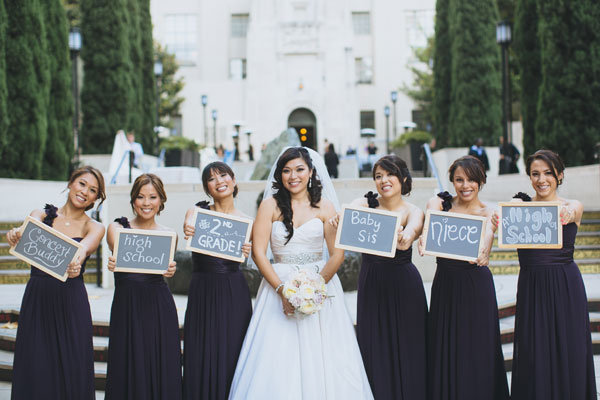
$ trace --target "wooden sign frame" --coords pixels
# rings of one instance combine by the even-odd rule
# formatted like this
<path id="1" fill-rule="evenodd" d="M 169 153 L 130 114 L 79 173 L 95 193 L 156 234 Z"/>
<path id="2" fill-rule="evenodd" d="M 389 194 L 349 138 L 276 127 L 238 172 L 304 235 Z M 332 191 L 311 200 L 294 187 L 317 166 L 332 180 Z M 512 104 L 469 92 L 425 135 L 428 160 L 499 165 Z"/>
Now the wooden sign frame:
<path id="1" fill-rule="evenodd" d="M 536 201 L 530 201 L 526 202 L 520 201 L 514 201 L 510 202 L 502 202 L 498 203 L 499 208 L 498 213 L 499 217 L 498 236 L 498 248 L 525 249 L 530 249 L 534 248 L 547 249 L 559 249 L 563 247 L 563 232 L 562 225 L 560 221 L 560 209 L 563 204 L 559 201 L 550 201 L 546 202 Z M 519 207 L 528 207 L 532 206 L 547 207 L 557 207 L 557 234 L 558 244 L 508 244 L 502 242 L 502 234 L 503 230 L 502 217 L 502 206 Z"/>
<path id="2" fill-rule="evenodd" d="M 438 257 L 471 262 L 476 262 L 477 257 L 464 256 L 448 253 L 437 252 L 437 251 L 426 250 L 429 230 L 430 215 L 436 215 L 446 217 L 450 217 L 481 221 L 482 223 L 482 228 L 479 240 L 479 244 L 477 254 L 479 254 L 482 248 L 488 221 L 487 217 L 458 213 L 448 212 L 439 210 L 427 210 L 422 234 L 424 238 L 423 243 L 424 254 Z"/>
<path id="3" fill-rule="evenodd" d="M 168 270 L 168 265 L 173 261 L 176 248 L 176 240 L 177 236 L 176 232 L 170 231 L 147 230 L 143 229 L 138 229 L 122 228 L 116 228 L 116 233 L 113 251 L 113 255 L 115 256 L 117 264 L 115 266 L 114 272 L 128 272 L 152 274 L 163 274 Z M 152 236 L 156 236 L 171 237 L 171 244 L 167 269 L 163 270 L 141 268 L 119 267 L 118 264 L 118 253 L 120 236 L 122 233 L 143 235 Z"/>
<path id="4" fill-rule="evenodd" d="M 252 219 L 205 209 L 204 208 L 196 207 L 192 219 L 192 224 L 195 228 L 197 220 L 199 214 L 218 217 L 248 224 L 248 226 L 245 235 L 244 243 L 249 243 L 253 224 Z M 192 245 L 193 237 L 189 237 L 186 243 L 186 250 L 208 255 L 219 258 L 240 262 L 244 262 L 246 258 L 242 254 L 241 257 L 237 257 L 196 247 Z"/>
<path id="5" fill-rule="evenodd" d="M 19 230 L 22 235 L 28 224 L 32 223 L 46 232 L 52 235 L 56 236 L 74 246 L 78 249 L 70 260 L 69 263 L 73 261 L 78 251 L 83 248 L 83 245 L 64 234 L 38 220 L 28 215 Z M 68 278 L 68 272 L 65 271 L 64 275 L 60 275 L 32 259 L 15 251 L 16 244 L 9 249 L 10 254 L 22 260 L 43 271 L 53 277 L 63 282 L 65 282 Z"/>
<path id="6" fill-rule="evenodd" d="M 398 237 L 398 230 L 401 224 L 400 215 L 396 212 L 360 206 L 348 205 L 343 205 L 337 229 L 335 241 L 335 247 L 346 250 L 375 255 L 391 258 L 395 257 Z M 359 247 L 340 243 L 343 226 L 344 217 L 346 210 L 357 210 L 363 212 L 378 214 L 396 218 L 396 222 L 394 230 L 393 240 L 393 244 L 389 251 L 382 251 Z"/>

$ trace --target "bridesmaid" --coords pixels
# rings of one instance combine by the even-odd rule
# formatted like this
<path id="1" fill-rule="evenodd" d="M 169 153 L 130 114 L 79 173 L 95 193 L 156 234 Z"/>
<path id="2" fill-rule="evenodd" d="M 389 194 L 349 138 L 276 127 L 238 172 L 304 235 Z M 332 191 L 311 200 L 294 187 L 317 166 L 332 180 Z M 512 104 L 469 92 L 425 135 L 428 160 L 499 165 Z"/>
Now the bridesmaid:
<path id="1" fill-rule="evenodd" d="M 109 347 L 106 392 L 106 399 L 181 399 L 181 350 L 177 312 L 173 298 L 162 275 L 152 274 L 115 272 L 115 288 L 110 320 Z M 135 218 L 130 222 L 123 216 L 108 226 L 107 243 L 112 252 L 115 243 L 117 227 L 150 230 L 172 231 L 172 229 L 158 224 L 155 218 L 163 209 L 167 198 L 161 179 L 153 174 L 142 174 L 135 180 L 130 193 L 130 202 Z M 172 261 L 164 275 L 171 278 L 177 269 Z M 109 271 L 115 270 L 115 256 L 110 256 L 108 266 Z"/>
<path id="2" fill-rule="evenodd" d="M 238 262 L 192 252 L 193 271 L 185 317 L 184 334 L 184 358 L 183 393 L 185 399 L 225 400 L 228 396 L 237 361 L 251 316 L 252 308 L 249 289 Z M 218 161 L 205 166 L 202 175 L 202 180 L 205 193 L 214 200 L 212 205 L 205 201 L 199 202 L 196 206 L 227 214 L 243 217 L 248 217 L 234 207 L 234 199 L 238 191 L 233 171 L 227 164 Z M 195 208 L 190 208 L 185 215 L 184 230 L 186 238 L 193 236 L 195 231 L 192 220 Z M 245 257 L 249 256 L 251 245 L 247 243 L 241 248 Z"/>
<path id="3" fill-rule="evenodd" d="M 93 207 L 96 200 L 105 201 L 104 181 L 101 172 L 89 165 L 73 171 L 68 183 L 68 196 L 65 204 L 60 208 L 47 204 L 43 210 L 33 210 L 30 215 L 79 242 L 83 245 L 83 249 L 78 252 L 75 259 L 68 267 L 68 279 L 64 283 L 34 267 L 31 268 L 31 277 L 27 284 L 21 305 L 15 349 L 12 389 L 12 399 L 48 399 L 65 400 L 94 399 L 94 368 L 91 313 L 83 276 L 87 259 L 97 249 L 105 231 L 104 226 L 87 216 L 85 212 Z M 7 233 L 8 243 L 12 246 L 16 245 L 21 236 L 17 227 Z"/>
<path id="4" fill-rule="evenodd" d="M 430 310 L 428 324 L 428 400 L 503 400 L 509 398 L 508 389 L 500 338 L 497 301 L 492 274 L 487 267 L 494 234 L 493 224 L 488 222 L 485 234 L 484 245 L 475 263 L 438 257 L 436 273 L 432 284 Z M 490 219 L 494 211 L 479 199 L 478 194 L 486 180 L 485 170 L 482 162 L 471 156 L 464 156 L 454 161 L 449 170 L 449 179 L 453 184 L 457 196 L 442 192 L 428 202 L 427 209 L 482 216 Z M 419 253 L 423 255 L 422 238 L 419 242 Z M 426 228 L 422 234 L 427 234 Z"/>
<path id="5" fill-rule="evenodd" d="M 412 243 L 422 232 L 424 215 L 421 209 L 406 201 L 402 196 L 411 193 L 412 179 L 405 162 L 395 154 L 381 157 L 374 165 L 373 177 L 378 193 L 369 192 L 361 199 L 355 200 L 352 204 L 393 212 L 400 216 L 401 224 L 395 258 L 363 254 L 358 284 L 357 315 L 357 337 L 365 367 L 375 399 L 406 400 L 424 400 L 426 396 L 426 346 L 427 302 L 421 276 L 412 262 Z M 336 226 L 338 217 L 334 217 L 333 225 Z"/>
<path id="6" fill-rule="evenodd" d="M 564 164 L 557 154 L 549 150 L 539 150 L 526 160 L 526 170 L 536 194 L 533 199 L 521 192 L 516 197 L 526 201 L 558 201 L 562 203 L 561 218 L 563 233 L 563 247 L 559 249 L 518 249 L 520 268 L 517 295 L 512 376 L 512 400 L 559 400 L 563 399 L 580 400 L 596 399 L 596 386 L 586 293 L 581 274 L 577 265 L 573 260 L 574 243 L 583 212 L 583 206 L 579 201 L 562 198 L 556 192 L 564 177 Z"/>

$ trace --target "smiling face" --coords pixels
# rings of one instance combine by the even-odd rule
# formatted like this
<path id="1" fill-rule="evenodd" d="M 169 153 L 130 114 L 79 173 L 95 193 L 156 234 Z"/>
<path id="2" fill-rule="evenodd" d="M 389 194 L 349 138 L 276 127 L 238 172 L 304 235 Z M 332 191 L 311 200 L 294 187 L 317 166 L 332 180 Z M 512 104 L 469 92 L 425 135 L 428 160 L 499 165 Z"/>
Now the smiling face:
<path id="1" fill-rule="evenodd" d="M 380 166 L 377 166 L 374 173 L 374 179 L 378 193 L 383 198 L 389 198 L 395 196 L 400 196 L 402 191 L 402 186 L 398 177 L 392 174 Z"/>
<path id="2" fill-rule="evenodd" d="M 158 192 L 152 183 L 149 183 L 142 186 L 133 203 L 133 210 L 136 215 L 141 218 L 146 219 L 154 218 L 161 208 L 162 202 Z"/>
<path id="3" fill-rule="evenodd" d="M 312 171 L 307 164 L 302 158 L 296 158 L 287 162 L 282 169 L 281 177 L 283 185 L 291 194 L 296 194 L 306 190 Z"/>
<path id="4" fill-rule="evenodd" d="M 94 203 L 98 197 L 99 188 L 99 184 L 95 176 L 90 173 L 84 173 L 73 180 L 68 186 L 69 190 L 68 198 L 75 208 L 79 208 L 86 209 Z"/>
<path id="5" fill-rule="evenodd" d="M 210 175 L 206 182 L 208 193 L 212 198 L 217 200 L 227 198 L 225 197 L 233 196 L 235 188 L 236 183 L 234 178 L 226 172 L 213 169 L 210 171 Z"/>
<path id="6" fill-rule="evenodd" d="M 555 174 L 550 165 L 545 160 L 537 159 L 531 162 L 529 170 L 531 183 L 533 188 L 536 192 L 538 198 L 550 198 L 555 195 L 558 184 Z M 559 180 L 563 178 L 563 172 L 557 175 Z"/>
<path id="7" fill-rule="evenodd" d="M 476 181 L 469 178 L 464 169 L 460 166 L 457 166 L 454 172 L 453 181 L 454 188 L 457 195 L 461 201 L 467 202 L 475 200 L 477 198 L 479 190 L 479 183 Z"/>

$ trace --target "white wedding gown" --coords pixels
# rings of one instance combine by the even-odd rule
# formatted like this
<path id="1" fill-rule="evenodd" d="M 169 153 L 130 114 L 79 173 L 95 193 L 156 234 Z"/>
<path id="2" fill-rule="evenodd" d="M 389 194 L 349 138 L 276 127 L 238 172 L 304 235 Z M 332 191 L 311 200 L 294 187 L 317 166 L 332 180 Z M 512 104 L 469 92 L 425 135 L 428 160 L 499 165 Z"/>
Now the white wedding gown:
<path id="1" fill-rule="evenodd" d="M 350 317 L 345 305 L 344 296 L 339 278 L 335 275 L 327 285 L 328 295 L 335 296 L 326 300 L 323 308 L 313 315 L 300 317 L 284 315 L 281 300 L 272 287 L 263 279 L 259 288 L 253 313 L 238 361 L 230 393 L 229 399 L 238 400 L 255 399 L 294 400 L 373 399 Z M 322 269 L 325 263 L 322 256 L 323 246 L 323 223 L 319 218 L 313 218 L 294 230 L 294 236 L 285 244 L 287 232 L 283 223 L 279 221 L 273 223 L 271 235 L 271 247 L 275 261 L 273 268 L 283 282 L 299 268 Z"/>

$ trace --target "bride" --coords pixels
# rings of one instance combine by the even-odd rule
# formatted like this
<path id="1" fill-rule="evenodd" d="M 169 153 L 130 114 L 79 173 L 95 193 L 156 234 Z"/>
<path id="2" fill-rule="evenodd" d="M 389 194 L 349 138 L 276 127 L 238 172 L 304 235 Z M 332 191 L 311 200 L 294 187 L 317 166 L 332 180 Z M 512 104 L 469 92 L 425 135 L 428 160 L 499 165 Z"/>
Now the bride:
<path id="1" fill-rule="evenodd" d="M 373 399 L 349 315 L 345 306 L 343 290 L 336 272 L 344 258 L 343 250 L 334 248 L 335 232 L 326 221 L 336 214 L 337 199 L 323 162 L 317 153 L 302 147 L 292 147 L 283 151 L 272 169 L 263 200 L 258 210 L 253 229 L 252 256 L 264 277 L 258 292 L 253 314 L 238 361 L 229 397 L 234 400 L 251 399 L 303 400 L 324 399 Z M 320 312 L 307 316 L 295 317 L 294 308 L 282 294 L 283 283 L 299 268 L 309 268 L 313 270 L 316 266 L 326 282 L 329 297 Z M 269 240 L 274 260 L 272 265 L 267 256 Z M 329 251 L 328 260 L 324 249 Z M 322 245 L 325 239 L 327 249 Z"/>

